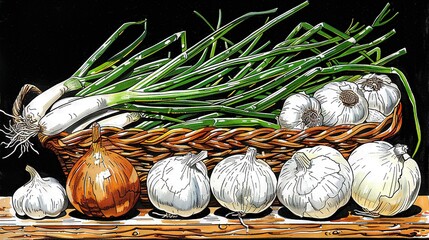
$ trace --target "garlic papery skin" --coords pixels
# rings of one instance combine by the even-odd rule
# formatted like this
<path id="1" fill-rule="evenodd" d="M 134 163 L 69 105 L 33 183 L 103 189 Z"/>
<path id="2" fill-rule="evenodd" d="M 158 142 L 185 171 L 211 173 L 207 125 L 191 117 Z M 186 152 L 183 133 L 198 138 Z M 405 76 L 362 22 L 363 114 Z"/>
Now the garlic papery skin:
<path id="1" fill-rule="evenodd" d="M 239 217 L 249 213 L 259 213 L 270 207 L 276 196 L 275 192 L 276 188 L 277 180 L 274 173 L 269 165 L 264 161 L 256 158 L 257 151 L 254 147 L 249 147 L 245 155 L 240 154 L 227 157 L 218 163 L 215 167 L 210 177 L 210 184 L 212 192 L 214 196 L 221 206 L 239 214 Z"/>
<path id="2" fill-rule="evenodd" d="M 364 96 L 363 92 L 358 88 L 357 84 L 351 82 L 343 81 L 341 82 L 332 82 L 327 84 L 322 88 L 315 92 L 314 96 L 320 103 L 322 111 L 323 121 L 323 125 L 330 126 L 334 126 L 348 124 L 358 124 L 362 123 L 367 119 L 369 111 L 368 103 Z"/>
<path id="3" fill-rule="evenodd" d="M 304 217 L 321 219 L 330 217 L 340 208 L 348 202 L 351 196 L 351 188 L 353 180 L 353 174 L 349 164 L 339 151 L 333 148 L 326 146 L 318 146 L 310 148 L 304 148 L 299 150 L 292 156 L 290 160 L 286 161 L 281 170 L 278 181 L 277 192 L 277 197 L 282 204 L 293 213 L 300 217 Z"/>
<path id="4" fill-rule="evenodd" d="M 303 130 L 311 127 L 318 126 L 322 125 L 323 118 L 321 114 L 321 110 L 320 103 L 314 98 L 307 95 L 303 93 L 299 93 L 289 96 L 285 101 L 283 107 L 278 119 L 279 124 L 284 128 L 291 129 Z"/>
<path id="5" fill-rule="evenodd" d="M 391 114 L 399 103 L 401 98 L 401 93 L 397 85 L 391 81 L 391 79 L 386 75 L 368 74 L 357 80 L 356 82 L 363 93 L 369 105 L 369 115 L 366 121 L 369 122 L 379 122 L 383 121 L 385 117 Z"/>
<path id="6" fill-rule="evenodd" d="M 21 216 L 27 216 L 34 219 L 41 219 L 45 217 L 57 217 L 67 208 L 68 202 L 66 192 L 63 186 L 55 179 L 50 177 L 42 178 L 40 176 L 35 169 L 27 165 L 25 170 L 30 173 L 30 180 L 15 191 L 12 197 L 12 205 L 16 213 Z"/>
<path id="7" fill-rule="evenodd" d="M 348 160 L 352 168 L 355 177 L 352 188 L 352 197 L 356 203 L 362 207 L 366 215 L 376 216 L 381 215 L 388 216 L 392 216 L 404 211 L 411 207 L 415 201 L 418 195 L 421 183 L 421 174 L 417 164 L 407 153 L 407 146 L 399 144 L 394 146 L 387 142 L 381 141 L 369 143 L 361 145 L 352 152 Z"/>
<path id="8" fill-rule="evenodd" d="M 147 182 L 148 195 L 151 202 L 155 207 L 166 212 L 171 217 L 175 216 L 188 217 L 201 212 L 208 206 L 210 199 L 210 189 L 208 173 L 205 164 L 201 161 L 207 158 L 207 151 L 203 151 L 196 155 L 189 153 L 183 156 L 176 156 L 167 158 L 156 162 L 148 173 Z"/>

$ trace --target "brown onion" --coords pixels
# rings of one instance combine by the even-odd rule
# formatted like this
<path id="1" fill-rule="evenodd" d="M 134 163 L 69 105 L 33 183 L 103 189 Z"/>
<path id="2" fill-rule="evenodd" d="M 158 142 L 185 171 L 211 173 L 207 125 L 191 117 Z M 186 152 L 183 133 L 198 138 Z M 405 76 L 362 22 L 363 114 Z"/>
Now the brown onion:
<path id="1" fill-rule="evenodd" d="M 67 194 L 72 205 L 80 212 L 88 216 L 106 218 L 122 216 L 131 210 L 139 199 L 140 191 L 140 181 L 136 171 L 132 165 L 127 159 L 116 153 L 105 149 L 102 145 L 99 123 L 95 123 L 92 128 L 92 144 L 88 152 L 81 157 L 74 165 L 67 178 L 66 187 Z"/>

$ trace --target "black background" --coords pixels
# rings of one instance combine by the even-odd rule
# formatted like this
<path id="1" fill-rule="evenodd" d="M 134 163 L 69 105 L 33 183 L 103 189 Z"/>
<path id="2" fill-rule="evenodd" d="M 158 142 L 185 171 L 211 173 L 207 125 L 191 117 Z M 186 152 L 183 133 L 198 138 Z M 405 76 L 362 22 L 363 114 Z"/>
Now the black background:
<path id="1" fill-rule="evenodd" d="M 148 34 L 144 42 L 144 46 L 154 43 L 178 31 L 186 30 L 189 47 L 210 32 L 206 25 L 192 11 L 197 10 L 215 25 L 217 21 L 218 9 L 222 10 L 223 24 L 247 12 L 279 8 L 279 14 L 299 4 L 302 0 L 274 1 L 168 1 L 164 0 L 148 1 L 55 1 L 51 0 L 37 1 L 11 1 L 0 1 L 0 57 L 1 109 L 10 113 L 13 102 L 21 87 L 28 82 L 44 90 L 68 77 L 124 22 L 148 19 Z M 389 64 L 401 69 L 406 75 L 415 94 L 419 110 L 419 116 L 422 127 L 422 145 L 415 159 L 419 164 L 422 174 L 422 185 L 420 194 L 429 194 L 428 183 L 428 131 L 429 61 L 428 55 L 429 1 L 407 1 L 395 0 L 390 2 L 394 10 L 400 13 L 395 19 L 376 34 L 369 35 L 364 41 L 375 38 L 393 28 L 397 31 L 396 35 L 380 46 L 386 55 L 403 47 L 407 48 L 408 54 Z M 271 38 L 279 40 L 285 37 L 288 32 L 302 20 L 314 24 L 324 21 L 344 30 L 348 27 L 352 19 L 369 25 L 387 1 L 348 1 L 334 0 L 322 1 L 310 0 L 310 5 L 268 33 Z M 64 183 L 65 179 L 54 154 L 38 145 L 37 139 L 33 139 L 40 154 L 26 153 L 19 159 L 17 153 L 6 159 L 0 159 L 0 195 L 12 195 L 15 189 L 25 183 L 29 176 L 24 170 L 26 164 L 32 165 L 44 176 L 52 176 Z M 411 109 L 407 98 L 403 96 L 404 112 L 404 124 L 400 132 L 391 142 L 396 143 L 400 142 L 410 146 L 410 153 L 414 148 L 416 141 Z M 244 37 L 245 31 L 234 30 L 237 38 Z M 8 124 L 9 118 L 1 114 L 1 124 Z M 10 152 L 1 147 L 0 155 L 4 156 Z M 261 18 L 249 23 L 261 23 Z"/>

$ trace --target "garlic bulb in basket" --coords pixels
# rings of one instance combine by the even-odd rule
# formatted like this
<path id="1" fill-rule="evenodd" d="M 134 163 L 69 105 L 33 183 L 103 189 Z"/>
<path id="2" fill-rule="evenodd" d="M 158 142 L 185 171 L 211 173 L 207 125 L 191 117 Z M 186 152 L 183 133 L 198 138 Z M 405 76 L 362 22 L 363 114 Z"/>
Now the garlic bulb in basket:
<path id="1" fill-rule="evenodd" d="M 248 213 L 259 213 L 270 207 L 276 196 L 275 192 L 277 181 L 274 173 L 269 165 L 264 161 L 256 158 L 256 149 L 250 146 L 245 155 L 235 155 L 227 157 L 218 163 L 213 170 L 210 179 L 210 183 L 213 195 L 222 206 L 230 210 L 238 213 L 240 217 Z"/>
<path id="2" fill-rule="evenodd" d="M 25 170 L 30 173 L 30 180 L 15 191 L 12 197 L 12 205 L 16 213 L 21 216 L 27 216 L 34 219 L 41 219 L 45 217 L 58 217 L 67 207 L 68 203 L 66 191 L 62 185 L 55 179 L 50 177 L 42 178 L 40 176 L 35 169 L 27 165 Z"/>
<path id="3" fill-rule="evenodd" d="M 314 98 L 309 96 L 304 93 L 299 93 L 289 96 L 285 101 L 283 107 L 278 119 L 280 125 L 285 128 L 290 129 L 295 129 L 302 130 L 306 129 L 310 127 L 318 126 L 322 125 L 322 119 L 320 103 Z"/>
<path id="4" fill-rule="evenodd" d="M 148 173 L 147 182 L 148 195 L 151 202 L 155 207 L 166 212 L 166 216 L 173 216 L 178 215 L 184 217 L 188 217 L 202 211 L 208 206 L 210 199 L 210 191 L 209 180 L 206 165 L 201 161 L 207 158 L 207 151 L 202 151 L 196 155 L 189 153 L 183 156 L 176 156 L 167 158 L 156 162 Z"/>
<path id="5" fill-rule="evenodd" d="M 368 103 L 362 92 L 355 83 L 343 81 L 344 82 L 332 82 L 327 84 L 322 88 L 315 92 L 314 97 L 320 102 L 322 110 L 323 120 L 323 124 L 327 126 L 334 126 L 346 124 L 359 124 L 365 121 L 369 113 Z"/>
<path id="6" fill-rule="evenodd" d="M 359 87 L 362 91 L 369 104 L 369 114 L 366 122 L 379 122 L 383 121 L 385 117 L 389 115 L 393 112 L 395 107 L 400 103 L 401 93 L 397 85 L 391 81 L 391 79 L 386 75 L 369 74 L 364 76 L 360 79 L 356 81 Z"/>
<path id="7" fill-rule="evenodd" d="M 343 206 L 349 201 L 351 194 L 351 187 L 353 179 L 353 174 L 349 165 L 339 151 L 327 146 L 318 146 L 311 148 L 304 148 L 297 151 L 283 166 L 278 179 L 277 196 L 280 202 L 294 214 L 301 217 L 319 218 L 326 218 L 332 216 L 339 208 Z"/>
<path id="8" fill-rule="evenodd" d="M 421 175 L 417 164 L 407 153 L 407 146 L 399 144 L 394 146 L 387 142 L 381 141 L 375 141 L 375 142 L 363 144 L 354 150 L 351 154 L 348 160 L 352 168 L 355 177 L 352 188 L 352 197 L 356 203 L 362 207 L 365 215 L 377 216 L 380 215 L 391 216 L 404 211 L 411 207 L 415 201 L 419 192 L 421 181 Z"/>

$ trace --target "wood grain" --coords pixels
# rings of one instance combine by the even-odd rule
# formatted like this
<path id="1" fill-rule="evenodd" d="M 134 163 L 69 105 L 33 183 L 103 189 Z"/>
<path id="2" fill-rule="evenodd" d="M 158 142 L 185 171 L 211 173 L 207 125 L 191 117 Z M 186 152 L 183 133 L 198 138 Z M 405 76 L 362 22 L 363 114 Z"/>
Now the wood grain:
<path id="1" fill-rule="evenodd" d="M 129 216 L 122 219 L 107 220 L 89 219 L 77 214 L 74 209 L 67 209 L 63 216 L 56 218 L 48 218 L 40 220 L 17 218 L 10 204 L 11 197 L 0 197 L 0 239 L 23 238 L 43 239 L 50 238 L 142 238 L 188 238 L 192 239 L 201 238 L 221 238 L 225 239 L 238 238 L 320 238 L 324 237 L 339 238 L 386 237 L 390 238 L 429 237 L 429 197 L 420 195 L 411 210 L 394 217 L 387 217 L 371 218 L 354 215 L 352 207 L 342 209 L 340 213 L 329 219 L 318 221 L 310 219 L 303 219 L 289 215 L 283 207 L 274 207 L 264 216 L 253 218 L 245 218 L 244 222 L 250 226 L 248 230 L 236 219 L 225 218 L 219 208 L 210 208 L 207 215 L 192 219 L 163 219 L 151 217 L 152 209 L 138 208 L 135 215 Z"/>

